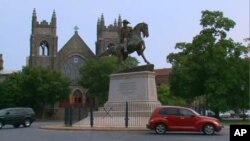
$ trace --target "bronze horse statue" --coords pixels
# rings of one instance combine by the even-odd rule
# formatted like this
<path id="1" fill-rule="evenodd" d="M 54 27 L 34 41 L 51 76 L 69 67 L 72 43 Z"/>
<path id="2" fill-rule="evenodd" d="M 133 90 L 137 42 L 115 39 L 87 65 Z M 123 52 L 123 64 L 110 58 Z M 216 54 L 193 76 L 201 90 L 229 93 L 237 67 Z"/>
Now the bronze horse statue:
<path id="1" fill-rule="evenodd" d="M 145 23 L 139 23 L 133 28 L 130 39 L 128 40 L 127 51 L 126 53 L 124 50 L 124 45 L 120 43 L 121 44 L 118 44 L 110 43 L 105 51 L 101 54 L 98 56 L 103 56 L 114 55 L 118 57 L 119 61 L 119 62 L 123 62 L 128 56 L 130 54 L 136 51 L 139 56 L 142 56 L 143 60 L 144 58 L 145 63 L 150 64 L 145 57 L 143 53 L 146 47 L 144 41 L 141 36 L 141 32 L 143 36 L 144 37 L 148 37 L 149 35 L 148 29 L 148 25 Z"/>

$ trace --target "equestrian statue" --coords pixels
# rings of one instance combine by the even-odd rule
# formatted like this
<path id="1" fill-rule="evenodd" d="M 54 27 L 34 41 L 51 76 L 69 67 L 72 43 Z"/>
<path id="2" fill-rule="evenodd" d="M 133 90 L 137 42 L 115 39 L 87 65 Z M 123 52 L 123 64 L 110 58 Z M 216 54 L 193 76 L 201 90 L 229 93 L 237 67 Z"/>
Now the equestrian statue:
<path id="1" fill-rule="evenodd" d="M 114 55 L 118 57 L 119 62 L 123 63 L 123 62 L 128 56 L 130 54 L 136 51 L 139 56 L 143 56 L 142 57 L 145 62 L 145 63 L 150 64 L 145 57 L 143 53 L 146 47 L 143 39 L 141 36 L 141 32 L 143 37 L 149 37 L 148 26 L 145 22 L 139 23 L 132 29 L 132 27 L 126 26 L 130 23 L 126 20 L 123 20 L 123 26 L 120 31 L 120 41 L 118 44 L 112 43 L 108 44 L 107 49 L 102 53 L 98 56 L 103 56 Z"/>

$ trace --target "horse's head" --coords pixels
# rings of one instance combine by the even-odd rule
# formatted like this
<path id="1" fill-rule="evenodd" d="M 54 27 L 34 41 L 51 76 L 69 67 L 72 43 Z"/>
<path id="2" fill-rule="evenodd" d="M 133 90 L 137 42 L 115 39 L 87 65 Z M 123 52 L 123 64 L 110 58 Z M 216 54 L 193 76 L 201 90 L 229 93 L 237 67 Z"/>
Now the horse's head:
<path id="1" fill-rule="evenodd" d="M 148 25 L 146 23 L 142 23 L 142 29 L 143 37 L 148 37 L 149 36 Z"/>
<path id="2" fill-rule="evenodd" d="M 149 36 L 148 25 L 147 24 L 143 22 L 144 23 L 141 23 L 137 24 L 134 28 L 134 30 L 136 30 L 143 33 L 143 37 L 148 37 Z"/>

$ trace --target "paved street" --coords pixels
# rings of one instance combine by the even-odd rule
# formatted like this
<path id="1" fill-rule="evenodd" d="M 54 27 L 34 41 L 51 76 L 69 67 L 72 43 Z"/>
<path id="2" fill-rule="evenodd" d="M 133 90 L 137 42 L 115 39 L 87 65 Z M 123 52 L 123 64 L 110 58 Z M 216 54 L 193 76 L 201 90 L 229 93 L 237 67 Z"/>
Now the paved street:
<path id="1" fill-rule="evenodd" d="M 119 141 L 167 141 L 165 140 L 174 141 L 229 141 L 229 130 L 224 130 L 218 134 L 211 136 L 207 136 L 200 133 L 189 133 L 171 132 L 164 135 L 158 135 L 151 131 L 77 131 L 51 130 L 39 129 L 40 126 L 45 125 L 51 125 L 62 124 L 62 122 L 35 122 L 31 127 L 27 128 L 23 128 L 23 127 L 16 129 L 11 126 L 6 126 L 0 130 L 0 140 L 3 141 Z"/>

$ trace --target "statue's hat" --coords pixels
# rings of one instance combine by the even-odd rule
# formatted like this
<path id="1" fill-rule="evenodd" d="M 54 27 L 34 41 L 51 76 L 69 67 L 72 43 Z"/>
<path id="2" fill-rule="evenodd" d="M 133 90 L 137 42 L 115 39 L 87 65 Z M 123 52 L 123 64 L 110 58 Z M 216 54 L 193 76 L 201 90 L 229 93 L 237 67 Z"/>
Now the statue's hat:
<path id="1" fill-rule="evenodd" d="M 127 24 L 131 24 L 130 23 L 129 21 L 125 19 L 124 21 L 123 19 L 123 23 Z"/>

